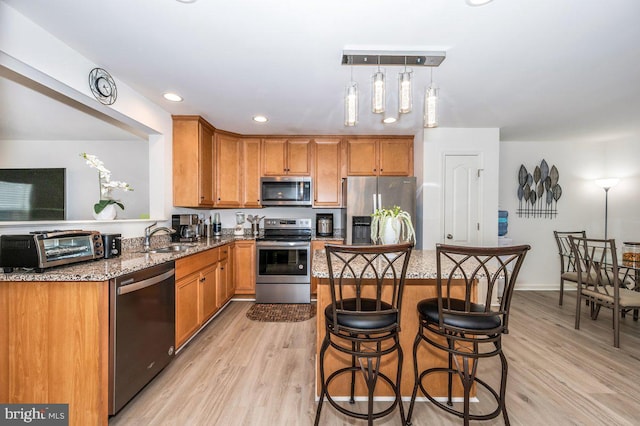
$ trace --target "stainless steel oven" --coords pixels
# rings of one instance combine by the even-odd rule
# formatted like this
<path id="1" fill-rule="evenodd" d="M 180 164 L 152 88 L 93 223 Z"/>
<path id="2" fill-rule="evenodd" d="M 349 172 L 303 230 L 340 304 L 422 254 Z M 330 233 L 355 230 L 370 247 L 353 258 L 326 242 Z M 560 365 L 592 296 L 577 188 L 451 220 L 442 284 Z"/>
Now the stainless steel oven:
<path id="1" fill-rule="evenodd" d="M 256 285 L 256 303 L 310 303 L 310 255 L 311 219 L 265 219 L 264 237 L 256 241 L 257 258 Z"/>

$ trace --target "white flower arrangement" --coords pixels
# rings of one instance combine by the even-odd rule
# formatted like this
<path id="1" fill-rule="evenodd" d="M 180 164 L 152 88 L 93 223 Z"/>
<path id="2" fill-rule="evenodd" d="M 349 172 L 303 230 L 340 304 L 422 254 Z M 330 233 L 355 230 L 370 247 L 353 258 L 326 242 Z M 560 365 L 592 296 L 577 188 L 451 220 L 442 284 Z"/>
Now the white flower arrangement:
<path id="1" fill-rule="evenodd" d="M 415 243 L 415 231 L 412 224 L 411 215 L 407 212 L 403 210 L 398 205 L 390 209 L 379 208 L 372 214 L 371 229 L 371 239 L 374 244 L 383 244 L 382 240 L 388 226 L 391 226 L 399 238 L 399 241 Z M 397 219 L 395 220 L 386 220 L 388 219 Z"/>
<path id="2" fill-rule="evenodd" d="M 98 170 L 100 197 L 99 202 L 94 205 L 94 210 L 96 214 L 101 213 L 107 205 L 115 204 L 124 210 L 124 205 L 121 201 L 112 199 L 112 189 L 120 189 L 124 191 L 133 191 L 133 189 L 128 183 L 121 181 L 111 181 L 111 171 L 105 168 L 103 162 L 94 155 L 83 153 L 79 155 L 86 160 L 87 165 Z"/>

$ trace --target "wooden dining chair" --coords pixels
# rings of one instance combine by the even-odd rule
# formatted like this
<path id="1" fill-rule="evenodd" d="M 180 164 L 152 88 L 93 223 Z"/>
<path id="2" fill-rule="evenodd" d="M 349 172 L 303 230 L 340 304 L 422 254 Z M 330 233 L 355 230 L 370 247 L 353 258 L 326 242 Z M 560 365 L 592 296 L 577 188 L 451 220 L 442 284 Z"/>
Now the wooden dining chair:
<path id="1" fill-rule="evenodd" d="M 601 307 L 612 308 L 613 315 L 614 347 L 618 348 L 620 344 L 620 319 L 628 310 L 640 309 L 640 292 L 626 288 L 621 279 L 624 274 L 619 268 L 616 249 L 615 240 L 611 239 L 606 240 L 582 238 L 569 236 L 574 256 L 578 275 L 576 307 L 575 329 L 580 329 L 581 305 L 581 300 L 588 300 L 590 307 L 591 318 L 595 320 Z"/>
<path id="2" fill-rule="evenodd" d="M 560 287 L 559 304 L 561 307 L 563 303 L 564 285 L 564 280 L 569 281 L 577 284 L 577 272 L 569 238 L 571 236 L 582 238 L 586 238 L 586 231 L 554 231 L 554 235 L 558 248 L 560 259 Z"/>

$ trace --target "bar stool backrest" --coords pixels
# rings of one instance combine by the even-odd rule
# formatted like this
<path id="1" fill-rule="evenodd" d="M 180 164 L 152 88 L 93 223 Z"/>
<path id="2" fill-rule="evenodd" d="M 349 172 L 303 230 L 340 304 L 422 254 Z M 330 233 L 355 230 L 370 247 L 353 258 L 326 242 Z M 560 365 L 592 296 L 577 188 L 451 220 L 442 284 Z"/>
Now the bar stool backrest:
<path id="1" fill-rule="evenodd" d="M 454 332 L 466 332 L 463 326 L 446 325 L 444 321 L 445 316 L 463 318 L 475 318 L 479 321 L 495 318 L 499 319 L 499 324 L 492 330 L 483 329 L 482 334 L 508 333 L 508 319 L 511 300 L 517 277 L 530 245 L 524 245 L 501 247 L 473 247 L 438 244 L 436 248 L 437 264 L 437 286 L 440 329 L 448 328 Z M 495 307 L 491 302 L 496 302 Z"/>
<path id="2" fill-rule="evenodd" d="M 366 322 L 375 323 L 376 319 L 382 316 L 397 315 L 397 321 L 393 324 L 375 329 L 367 328 L 372 333 L 389 331 L 400 328 L 400 313 L 405 282 L 405 278 L 413 244 L 386 245 L 354 246 L 326 244 L 325 248 L 326 252 L 333 312 L 333 331 L 357 332 L 361 329 L 350 329 L 339 323 L 338 318 L 345 316 L 354 316 Z"/>

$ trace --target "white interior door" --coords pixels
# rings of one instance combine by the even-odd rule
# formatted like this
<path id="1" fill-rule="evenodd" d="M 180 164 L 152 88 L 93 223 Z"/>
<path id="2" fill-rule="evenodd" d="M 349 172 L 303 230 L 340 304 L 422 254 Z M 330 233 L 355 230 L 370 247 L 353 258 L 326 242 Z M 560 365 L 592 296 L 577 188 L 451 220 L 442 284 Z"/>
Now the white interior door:
<path id="1" fill-rule="evenodd" d="M 479 155 L 452 155 L 445 155 L 444 162 L 444 168 L 445 172 L 443 189 L 444 193 L 444 228 L 443 243 L 470 246 L 479 245 L 481 240 L 480 219 L 481 192 L 480 179 L 480 160 Z"/>

